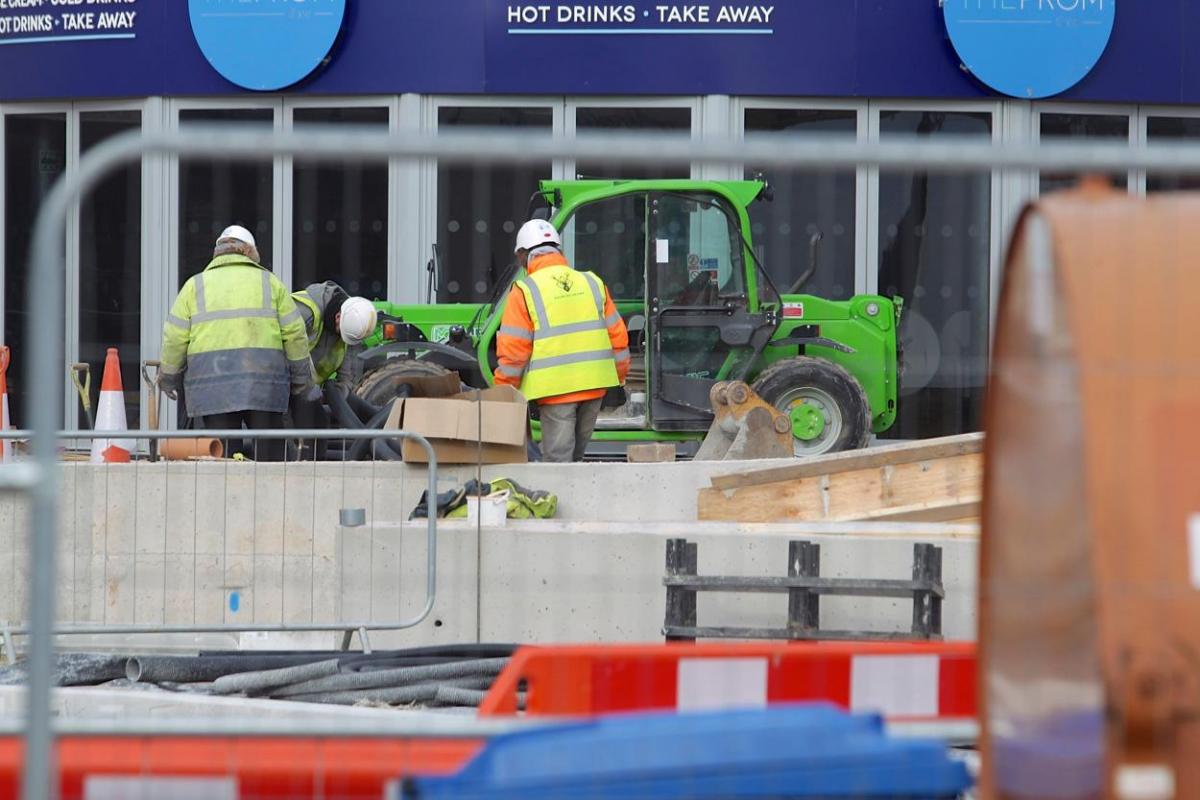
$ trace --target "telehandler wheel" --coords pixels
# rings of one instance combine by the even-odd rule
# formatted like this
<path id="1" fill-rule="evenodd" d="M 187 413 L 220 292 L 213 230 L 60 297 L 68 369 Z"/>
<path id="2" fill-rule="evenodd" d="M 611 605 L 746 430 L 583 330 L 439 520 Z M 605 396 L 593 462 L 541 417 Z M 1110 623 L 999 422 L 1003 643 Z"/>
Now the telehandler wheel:
<path id="1" fill-rule="evenodd" d="M 373 405 L 381 407 L 397 396 L 398 388 L 406 383 L 406 378 L 419 378 L 440 377 L 448 374 L 449 370 L 433 362 L 406 358 L 394 358 L 386 361 L 379 367 L 365 374 L 354 389 L 355 396 Z"/>
<path id="2" fill-rule="evenodd" d="M 761 373 L 752 387 L 762 399 L 789 415 L 792 421 L 794 452 L 796 456 L 810 456 L 865 447 L 871 434 L 871 416 L 869 403 L 861 384 L 841 366 L 822 359 L 802 356 L 774 363 Z"/>

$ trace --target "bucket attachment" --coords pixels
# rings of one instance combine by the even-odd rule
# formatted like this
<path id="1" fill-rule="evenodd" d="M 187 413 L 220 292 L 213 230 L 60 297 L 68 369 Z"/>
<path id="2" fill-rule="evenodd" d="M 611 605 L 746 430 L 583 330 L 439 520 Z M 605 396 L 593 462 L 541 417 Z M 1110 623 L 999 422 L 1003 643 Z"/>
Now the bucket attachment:
<path id="1" fill-rule="evenodd" d="M 715 419 L 694 459 L 701 461 L 764 459 L 772 458 L 789 458 L 794 456 L 792 426 L 789 417 L 763 400 L 742 380 L 715 383 L 709 394 Z"/>

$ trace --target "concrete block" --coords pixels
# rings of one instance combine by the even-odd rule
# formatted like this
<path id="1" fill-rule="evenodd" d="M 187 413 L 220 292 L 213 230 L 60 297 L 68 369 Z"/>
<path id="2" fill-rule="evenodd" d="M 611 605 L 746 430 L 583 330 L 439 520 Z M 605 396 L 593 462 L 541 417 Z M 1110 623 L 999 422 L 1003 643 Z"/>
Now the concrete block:
<path id="1" fill-rule="evenodd" d="M 176 484 L 172 481 L 171 508 L 169 512 L 171 519 L 187 531 L 190 526 L 195 544 L 195 552 L 199 555 L 223 555 L 233 551 L 229 545 L 228 478 L 224 465 L 181 462 L 167 466 L 174 476 L 178 469 L 179 475 L 178 492 L 175 491 Z M 191 491 L 187 490 L 190 482 Z"/>
<path id="2" fill-rule="evenodd" d="M 165 558 L 159 554 L 144 554 L 138 553 L 135 557 L 132 591 L 134 597 L 131 624 L 165 624 L 166 615 L 167 571 Z"/>
<path id="3" fill-rule="evenodd" d="M 426 644 L 471 642 L 478 641 L 479 604 L 478 541 L 477 532 L 461 524 L 457 526 L 440 526 L 437 543 L 437 592 L 433 610 L 425 620 L 413 628 L 397 631 L 374 631 L 370 635 L 373 648 L 394 648 Z M 384 601 L 375 601 L 373 622 L 395 622 L 412 619 L 421 611 L 425 603 L 428 553 L 426 525 L 422 524 L 380 526 L 375 540 L 400 541 L 399 573 L 396 578 L 399 603 L 392 600 L 396 593 L 379 580 L 373 582 Z M 343 564 L 343 580 L 351 580 L 353 575 L 360 574 L 364 568 L 351 562 Z M 346 554 L 361 552 L 361 548 L 342 551 Z M 343 620 L 353 620 L 352 614 L 343 613 Z M 354 588 L 344 585 L 344 592 L 354 593 Z"/>
<path id="4" fill-rule="evenodd" d="M 245 555 L 231 555 L 226 557 L 224 565 L 223 598 L 224 605 L 223 616 L 224 623 L 232 626 L 236 625 L 251 626 L 254 622 L 254 557 Z"/>
<path id="5" fill-rule="evenodd" d="M 324 556 L 316 556 L 313 561 L 312 594 L 312 619 L 314 623 L 327 624 L 337 622 L 341 617 L 341 602 L 340 563 L 336 557 Z"/>
<path id="6" fill-rule="evenodd" d="M 172 551 L 181 552 L 185 549 L 191 553 L 190 535 L 185 545 L 177 534 L 170 546 L 167 540 L 167 483 L 165 471 L 157 468 L 144 468 L 139 462 L 126 467 L 133 473 L 134 481 L 135 528 L 135 549 L 138 554 L 160 553 Z"/>
<path id="7" fill-rule="evenodd" d="M 630 463 L 668 463 L 676 461 L 677 449 L 675 443 L 665 442 L 631 445 L 627 447 L 627 458 Z"/>
<path id="8" fill-rule="evenodd" d="M 195 576 L 194 621 L 196 625 L 224 625 L 227 605 L 225 555 L 197 555 L 196 560 Z"/>
<path id="9" fill-rule="evenodd" d="M 256 535 L 257 483 L 252 476 L 256 464 L 229 463 L 222 465 L 226 468 L 225 485 L 223 545 L 228 556 L 250 556 L 255 554 L 257 542 Z"/>
<path id="10" fill-rule="evenodd" d="M 136 481 L 133 465 L 107 464 L 95 466 L 95 484 L 102 516 L 98 521 L 103 539 L 103 551 L 108 558 L 131 556 L 135 551 L 136 526 L 137 522 Z"/>
<path id="11" fill-rule="evenodd" d="M 196 625 L 200 595 L 197 585 L 197 561 L 199 557 L 189 553 L 169 554 L 164 565 L 165 580 L 164 603 L 164 623 L 174 625 Z"/>
<path id="12" fill-rule="evenodd" d="M 286 472 L 289 466 L 285 463 L 271 464 L 257 463 L 252 466 L 250 478 L 253 484 L 254 506 L 254 553 L 259 556 L 282 556 L 284 552 L 285 509 L 289 499 L 286 494 Z"/>
<path id="13" fill-rule="evenodd" d="M 283 556 L 282 561 L 282 622 L 289 624 L 312 624 L 314 620 L 314 559 L 310 554 L 300 556 Z"/>
<path id="14" fill-rule="evenodd" d="M 251 577 L 251 583 L 254 601 L 253 618 L 254 623 L 262 625 L 277 625 L 283 623 L 283 557 L 279 555 L 258 555 L 253 558 L 253 573 Z"/>
<path id="15" fill-rule="evenodd" d="M 17 539 L 21 535 L 15 525 L 16 509 L 19 496 L 14 493 L 2 493 L 0 497 L 0 619 L 19 620 L 24 618 L 25 608 L 17 603 L 17 585 L 26 571 L 17 564 L 18 544 Z"/>
<path id="16" fill-rule="evenodd" d="M 133 624 L 137 599 L 134 582 L 136 566 L 132 553 L 115 554 L 104 557 L 102 573 L 102 584 L 104 588 L 104 610 L 100 621 L 105 624 Z"/>
<path id="17" fill-rule="evenodd" d="M 286 556 L 293 557 L 305 556 L 311 558 L 314 552 L 316 505 L 315 487 L 318 481 L 316 462 L 290 465 L 284 480 L 283 521 L 283 551 Z"/>

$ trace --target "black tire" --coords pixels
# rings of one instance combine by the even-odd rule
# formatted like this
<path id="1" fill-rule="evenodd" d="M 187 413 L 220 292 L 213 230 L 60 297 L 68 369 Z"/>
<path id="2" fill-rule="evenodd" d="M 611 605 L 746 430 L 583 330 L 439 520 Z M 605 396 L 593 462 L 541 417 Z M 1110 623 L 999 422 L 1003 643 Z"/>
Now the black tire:
<path id="1" fill-rule="evenodd" d="M 435 378 L 445 376 L 451 372 L 444 367 L 429 361 L 401 358 L 394 358 L 386 361 L 380 366 L 366 373 L 354 389 L 354 396 L 381 408 L 397 396 L 399 388 L 408 383 L 410 378 Z"/>
<path id="2" fill-rule="evenodd" d="M 766 402 L 787 413 L 800 403 L 814 405 L 825 419 L 825 428 L 817 438 L 809 441 L 795 437 L 795 455 L 810 456 L 865 447 L 871 434 L 871 411 L 865 392 L 860 383 L 843 367 L 823 359 L 802 356 L 773 363 L 759 375 L 752 387 Z"/>

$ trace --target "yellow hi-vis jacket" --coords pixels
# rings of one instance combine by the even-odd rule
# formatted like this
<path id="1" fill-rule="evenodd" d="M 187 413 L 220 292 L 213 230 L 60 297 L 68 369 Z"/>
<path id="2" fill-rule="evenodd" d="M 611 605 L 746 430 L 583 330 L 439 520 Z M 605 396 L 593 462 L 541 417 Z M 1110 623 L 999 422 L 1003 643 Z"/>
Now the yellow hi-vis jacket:
<path id="1" fill-rule="evenodd" d="M 303 323 L 288 290 L 271 272 L 242 255 L 233 254 L 216 257 L 202 273 L 192 276 L 180 291 L 166 320 L 161 351 L 161 373 L 169 383 L 178 383 L 178 375 L 183 372 L 188 416 L 192 417 L 251 410 L 282 412 L 288 408 L 289 387 L 302 389 L 312 384 L 313 370 Z"/>
<path id="2" fill-rule="evenodd" d="M 604 314 L 606 302 L 602 281 L 592 273 L 577 271 L 564 264 L 544 267 L 513 284 L 523 294 L 533 327 L 532 353 L 521 380 L 520 390 L 528 400 L 533 400 L 593 389 L 604 389 L 621 385 Z"/>
<path id="3" fill-rule="evenodd" d="M 314 365 L 316 385 L 322 385 L 342 367 L 347 351 L 347 346 L 332 324 L 326 324 L 325 311 L 334 294 L 341 289 L 331 281 L 309 285 L 305 290 L 291 294 L 305 326 L 310 355 Z"/>

